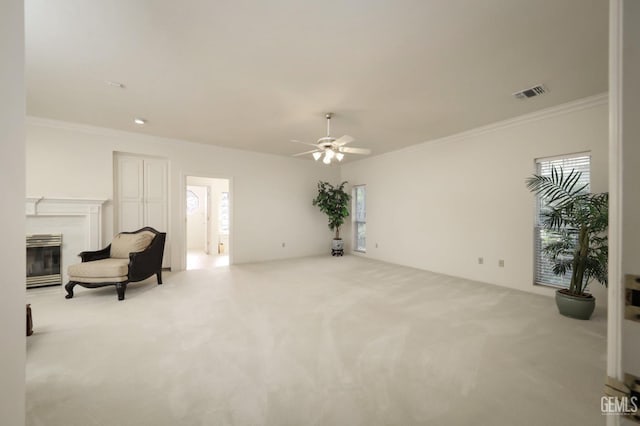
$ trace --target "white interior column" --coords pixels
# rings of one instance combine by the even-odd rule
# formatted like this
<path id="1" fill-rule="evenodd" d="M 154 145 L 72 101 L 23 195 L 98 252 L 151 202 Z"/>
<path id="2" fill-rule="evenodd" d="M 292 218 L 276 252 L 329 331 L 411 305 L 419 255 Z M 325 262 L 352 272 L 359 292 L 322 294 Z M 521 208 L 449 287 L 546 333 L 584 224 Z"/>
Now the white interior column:
<path id="1" fill-rule="evenodd" d="M 622 189 L 623 185 L 622 174 L 622 49 L 622 0 L 610 0 L 609 77 L 609 113 L 610 117 L 609 130 L 609 187 L 610 197 L 609 220 L 609 258 L 608 313 L 607 366 L 607 376 L 623 381 L 621 361 L 621 333 L 624 309 L 624 293 L 621 266 L 622 236 Z"/>
<path id="2" fill-rule="evenodd" d="M 0 423 L 14 426 L 25 425 L 25 336 L 26 332 L 25 297 L 26 286 L 25 281 L 25 215 L 24 208 L 25 186 L 25 135 L 24 130 L 25 112 L 24 53 L 24 0 L 3 0 L 0 4 L 0 55 L 2 62 L 0 69 L 0 169 L 0 194 L 2 194 L 2 207 L 0 211 L 0 226 L 2 230 L 2 249 L 0 253 L 0 269 L 2 273 L 0 284 L 0 339 L 2 346 L 0 354 Z"/>
<path id="3" fill-rule="evenodd" d="M 640 179 L 640 95 L 640 2 L 636 0 L 610 0 L 610 196 L 610 247 L 608 343 L 607 375 L 622 381 L 626 372 L 640 377 L 640 322 L 624 319 L 624 281 L 627 274 L 640 275 L 640 193 L 638 186 Z M 627 424 L 617 416 L 607 416 L 607 425 Z"/>
<path id="4" fill-rule="evenodd" d="M 622 210 L 622 226 L 620 230 L 622 240 L 621 269 L 622 275 L 631 274 L 640 276 L 640 192 L 637 187 L 640 182 L 640 114 L 640 2 L 636 0 L 624 0 L 622 20 L 622 86 L 620 87 L 622 102 L 621 116 L 622 120 L 621 150 L 622 180 L 623 195 L 621 200 Z M 623 371 L 640 377 L 640 322 L 624 320 L 622 334 L 622 365 Z"/>

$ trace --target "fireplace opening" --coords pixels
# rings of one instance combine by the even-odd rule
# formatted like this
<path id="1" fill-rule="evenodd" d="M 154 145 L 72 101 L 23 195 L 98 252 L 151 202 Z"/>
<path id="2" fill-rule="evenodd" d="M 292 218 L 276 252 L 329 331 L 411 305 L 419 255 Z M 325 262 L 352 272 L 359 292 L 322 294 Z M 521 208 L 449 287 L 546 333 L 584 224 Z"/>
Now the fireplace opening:
<path id="1" fill-rule="evenodd" d="M 26 288 L 57 285 L 62 285 L 61 262 L 62 234 L 34 234 L 26 236 Z"/>

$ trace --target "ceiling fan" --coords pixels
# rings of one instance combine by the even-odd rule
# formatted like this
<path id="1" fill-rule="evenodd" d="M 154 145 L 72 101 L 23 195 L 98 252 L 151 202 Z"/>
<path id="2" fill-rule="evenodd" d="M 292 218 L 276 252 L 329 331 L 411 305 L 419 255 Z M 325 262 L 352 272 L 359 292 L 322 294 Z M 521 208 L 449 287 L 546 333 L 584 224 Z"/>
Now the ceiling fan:
<path id="1" fill-rule="evenodd" d="M 367 155 L 371 153 L 371 150 L 364 148 L 347 147 L 345 146 L 355 140 L 350 136 L 344 135 L 336 139 L 330 135 L 330 123 L 333 113 L 329 112 L 324 115 L 327 121 L 327 136 L 321 138 L 315 143 L 311 143 L 294 140 L 292 142 L 313 146 L 316 149 L 292 155 L 295 156 L 301 156 L 311 154 L 316 162 L 324 155 L 323 163 L 330 164 L 332 159 L 336 159 L 338 161 L 342 161 L 345 153 L 354 154 Z"/>

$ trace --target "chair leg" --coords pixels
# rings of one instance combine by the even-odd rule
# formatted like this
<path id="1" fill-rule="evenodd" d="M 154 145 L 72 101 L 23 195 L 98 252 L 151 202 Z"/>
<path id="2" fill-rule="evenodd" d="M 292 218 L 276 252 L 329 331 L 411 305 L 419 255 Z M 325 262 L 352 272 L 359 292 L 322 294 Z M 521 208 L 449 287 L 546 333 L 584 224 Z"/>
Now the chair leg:
<path id="1" fill-rule="evenodd" d="M 120 283 L 116 283 L 116 288 L 117 292 L 118 300 L 121 301 L 125 299 L 125 294 L 127 282 L 118 282 Z"/>
<path id="2" fill-rule="evenodd" d="M 65 290 L 66 290 L 68 294 L 66 295 L 65 296 L 66 299 L 70 299 L 73 298 L 74 294 L 73 289 L 77 283 L 76 282 L 70 281 L 65 286 Z"/>
<path id="3" fill-rule="evenodd" d="M 157 281 L 158 285 L 163 284 L 162 279 L 162 270 L 159 270 L 156 274 L 157 277 Z"/>

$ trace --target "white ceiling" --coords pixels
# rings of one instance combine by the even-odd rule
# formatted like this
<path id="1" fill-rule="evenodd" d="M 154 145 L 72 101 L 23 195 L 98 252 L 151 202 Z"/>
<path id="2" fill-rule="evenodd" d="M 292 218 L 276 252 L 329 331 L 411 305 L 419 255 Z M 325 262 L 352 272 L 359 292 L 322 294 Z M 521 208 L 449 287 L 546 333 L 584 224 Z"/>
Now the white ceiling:
<path id="1" fill-rule="evenodd" d="M 287 0 L 26 0 L 28 115 L 44 117 L 288 156 L 306 148 L 288 141 L 293 138 L 313 142 L 325 134 L 324 112 L 333 111 L 332 135 L 349 134 L 357 139 L 352 145 L 369 148 L 378 154 L 602 92 L 607 91 L 608 0 L 333 0 L 315 1 Z M 551 92 L 523 102 L 512 98 L 511 93 L 543 82 Z M 143 128 L 133 124 L 132 117 L 143 117 L 149 121 Z M 123 82 L 125 90 L 106 85 L 104 80 Z"/>

